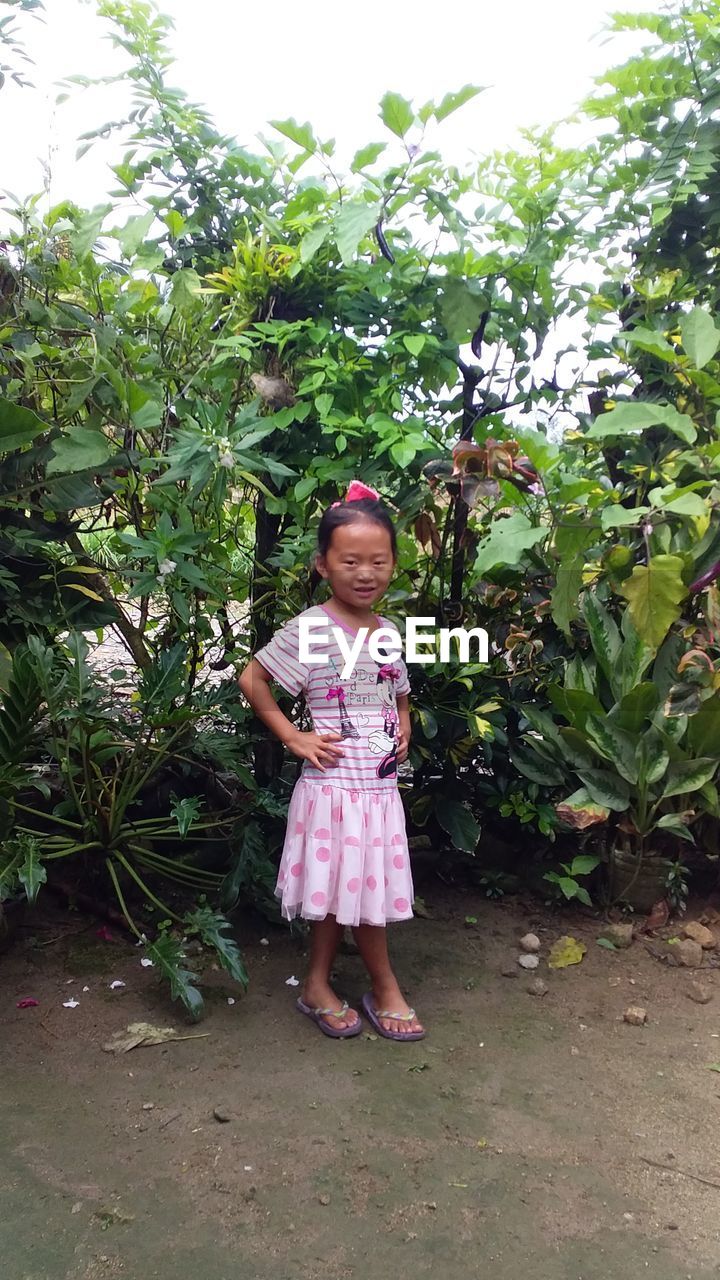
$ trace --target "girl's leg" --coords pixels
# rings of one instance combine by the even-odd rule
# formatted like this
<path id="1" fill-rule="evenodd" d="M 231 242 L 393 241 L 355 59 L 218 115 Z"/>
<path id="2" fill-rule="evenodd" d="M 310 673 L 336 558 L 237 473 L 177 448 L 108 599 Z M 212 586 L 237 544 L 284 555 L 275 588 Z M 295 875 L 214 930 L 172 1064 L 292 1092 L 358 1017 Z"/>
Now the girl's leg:
<path id="1" fill-rule="evenodd" d="M 405 1015 L 409 1012 L 409 1007 L 403 996 L 391 966 L 388 953 L 386 928 L 380 926 L 360 925 L 353 929 L 354 936 L 371 980 L 373 995 L 377 1010 L 389 1010 Z M 411 1021 L 400 1021 L 389 1018 L 382 1018 L 381 1023 L 386 1030 L 393 1032 L 423 1031 L 422 1025 L 416 1017 Z"/>
<path id="2" fill-rule="evenodd" d="M 314 922 L 311 927 L 311 942 L 309 966 L 302 993 L 302 1000 L 313 1008 L 326 1008 L 335 1012 L 339 1011 L 343 1003 L 333 991 L 329 983 L 330 973 L 343 931 L 343 926 L 338 925 L 334 916 L 329 915 L 322 921 Z M 341 1019 L 327 1017 L 325 1022 L 337 1029 L 355 1025 L 359 1016 L 355 1010 L 349 1009 L 345 1017 Z"/>

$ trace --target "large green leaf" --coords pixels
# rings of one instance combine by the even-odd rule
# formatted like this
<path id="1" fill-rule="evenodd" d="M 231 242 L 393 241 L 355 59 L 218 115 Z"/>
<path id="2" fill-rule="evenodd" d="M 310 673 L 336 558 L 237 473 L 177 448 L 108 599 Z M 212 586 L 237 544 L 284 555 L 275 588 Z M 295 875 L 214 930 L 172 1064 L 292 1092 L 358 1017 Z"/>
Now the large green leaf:
<path id="1" fill-rule="evenodd" d="M 594 802 L 610 809 L 618 811 L 625 811 L 628 807 L 630 799 L 630 792 L 627 782 L 616 774 L 608 770 L 579 768 L 575 771 Z"/>
<path id="2" fill-rule="evenodd" d="M 683 561 L 677 556 L 669 554 L 653 556 L 647 565 L 636 565 L 630 577 L 618 589 L 628 601 L 631 616 L 638 634 L 653 651 L 661 644 L 673 622 L 680 616 L 680 604 L 687 594 L 687 589 L 681 580 Z"/>
<path id="3" fill-rule="evenodd" d="M 617 770 L 625 780 L 633 784 L 637 782 L 638 774 L 636 755 L 636 740 L 606 717 L 589 716 L 586 725 L 586 732 L 591 741 L 599 751 Z"/>
<path id="4" fill-rule="evenodd" d="M 107 462 L 111 454 L 110 443 L 101 431 L 85 428 L 75 428 L 72 432 L 55 439 L 52 446 L 53 455 L 47 465 L 47 475 L 62 475 L 80 472 L 95 468 Z"/>
<path id="5" fill-rule="evenodd" d="M 387 143 L 370 143 L 357 151 L 351 163 L 351 172 L 358 173 L 375 162 L 386 149 Z"/>
<path id="6" fill-rule="evenodd" d="M 697 369 L 703 368 L 715 354 L 720 344 L 720 333 L 710 315 L 702 307 L 696 306 L 681 318 L 680 326 L 683 348 Z"/>
<path id="7" fill-rule="evenodd" d="M 34 412 L 22 406 L 16 404 L 6 399 L 0 398 L 0 452 L 12 452 L 30 443 L 38 436 L 49 429 L 49 425 L 41 420 Z"/>
<path id="8" fill-rule="evenodd" d="M 659 693 L 655 685 L 650 681 L 644 681 L 626 693 L 610 713 L 610 718 L 615 721 L 620 728 L 632 733 L 639 733 L 645 722 L 652 718 L 657 708 L 659 701 Z"/>
<path id="9" fill-rule="evenodd" d="M 166 932 L 161 932 L 154 941 L 146 944 L 146 951 L 159 973 L 169 981 L 172 1000 L 179 998 L 194 1020 L 200 1019 L 204 1006 L 202 995 L 195 985 L 198 975 L 185 967 L 186 957 L 182 943 L 175 937 Z"/>
<path id="10" fill-rule="evenodd" d="M 169 302 L 183 315 L 193 313 L 202 307 L 203 303 L 202 289 L 203 285 L 202 279 L 193 268 L 183 268 L 173 274 L 169 298 Z"/>
<path id="11" fill-rule="evenodd" d="M 529 519 L 520 512 L 495 521 L 488 536 L 481 541 L 478 548 L 474 568 L 475 573 L 480 576 L 498 566 L 514 566 L 518 564 L 526 551 L 544 539 L 548 533 L 546 528 L 532 525 Z"/>
<path id="12" fill-rule="evenodd" d="M 480 281 L 458 279 L 451 276 L 443 282 L 440 303 L 441 316 L 449 340 L 458 343 L 466 343 L 477 328 L 481 313 L 487 308 L 487 296 Z"/>
<path id="13" fill-rule="evenodd" d="M 481 828 L 469 810 L 457 800 L 447 796 L 438 795 L 435 806 L 435 814 L 440 824 L 450 837 L 454 847 L 465 852 L 474 853 L 480 838 Z"/>
<path id="14" fill-rule="evenodd" d="M 604 532 L 610 529 L 633 525 L 639 526 L 644 517 L 650 514 L 651 509 L 648 505 L 628 508 L 617 504 L 613 504 L 602 509 L 601 516 L 601 526 Z"/>
<path id="15" fill-rule="evenodd" d="M 310 123 L 300 124 L 290 117 L 286 120 L 273 120 L 269 122 L 273 128 L 307 152 L 316 152 L 318 145 Z"/>
<path id="16" fill-rule="evenodd" d="M 380 114 L 384 123 L 396 136 L 403 138 L 412 126 L 415 118 L 412 104 L 398 93 L 388 91 L 382 99 L 380 105 L 381 109 Z"/>
<path id="17" fill-rule="evenodd" d="M 559 819 L 567 825 L 576 830 L 584 830 L 589 827 L 606 821 L 610 813 L 610 809 L 606 806 L 599 804 L 591 798 L 587 788 L 583 787 L 574 792 L 564 801 L 556 805 L 555 811 Z M 592 857 L 591 861 L 595 864 L 596 860 Z"/>
<path id="18" fill-rule="evenodd" d="M 29 903 L 35 903 L 40 888 L 47 880 L 47 874 L 46 869 L 41 860 L 41 849 L 37 839 L 30 837 L 25 837 L 23 845 L 23 860 L 17 871 L 18 877 L 24 888 Z"/>
<path id="19" fill-rule="evenodd" d="M 692 751 L 699 756 L 717 754 L 720 748 L 720 696 L 717 693 L 703 703 L 698 712 L 689 719 L 687 731 L 687 742 Z"/>
<path id="20" fill-rule="evenodd" d="M 653 660 L 654 650 L 647 645 L 636 629 L 630 611 L 626 609 L 621 622 L 621 629 L 623 637 L 620 652 L 616 666 L 611 674 L 611 686 L 616 697 L 621 699 L 639 683 Z"/>
<path id="21" fill-rule="evenodd" d="M 376 203 L 369 204 L 360 200 L 354 200 L 344 203 L 335 220 L 335 238 L 344 265 L 349 266 L 353 262 L 360 243 L 368 232 L 376 223 L 380 215 L 380 205 Z"/>
<path id="22" fill-rule="evenodd" d="M 484 91 L 483 86 L 468 84 L 457 91 L 447 93 L 435 109 L 435 116 L 438 121 L 442 121 L 466 103 Z"/>
<path id="23" fill-rule="evenodd" d="M 642 733 L 638 744 L 637 757 L 638 776 L 641 787 L 654 786 L 664 777 L 670 762 L 669 753 L 657 729 L 649 728 Z"/>
<path id="24" fill-rule="evenodd" d="M 511 762 L 516 769 L 531 781 L 548 786 L 559 786 L 566 782 L 568 777 L 567 770 L 541 756 L 536 749 L 537 744 L 531 740 L 526 740 L 526 747 L 515 746 L 510 753 Z"/>
<path id="25" fill-rule="evenodd" d="M 611 681 L 620 655 L 621 639 L 618 627 L 608 611 L 593 591 L 587 591 L 583 601 L 583 613 L 588 629 L 593 650 L 599 664 L 607 679 Z"/>
<path id="26" fill-rule="evenodd" d="M 204 905 L 187 914 L 185 920 L 189 932 L 198 932 L 203 942 L 214 949 L 222 967 L 238 982 L 246 989 L 249 980 L 240 952 L 234 939 L 227 937 L 226 933 L 231 927 L 230 923 L 224 916 Z"/>
<path id="27" fill-rule="evenodd" d="M 630 401 L 617 404 L 612 410 L 598 416 L 587 432 L 588 437 L 594 439 L 603 439 L 637 433 L 653 426 L 664 425 L 673 433 L 689 444 L 695 441 L 697 434 L 695 426 L 689 415 L 680 413 L 672 406 L 658 404 L 648 401 Z"/>
<path id="28" fill-rule="evenodd" d="M 597 767 L 600 762 L 600 756 L 586 735 L 579 729 L 570 726 L 561 728 L 559 732 L 559 745 L 564 758 L 570 767 L 574 769 L 578 767 L 591 768 Z"/>
<path id="29" fill-rule="evenodd" d="M 693 760 L 681 761 L 672 764 L 668 770 L 666 784 L 662 794 L 662 798 L 688 794 L 697 790 L 712 780 L 717 771 L 719 762 L 718 758 L 701 757 Z"/>

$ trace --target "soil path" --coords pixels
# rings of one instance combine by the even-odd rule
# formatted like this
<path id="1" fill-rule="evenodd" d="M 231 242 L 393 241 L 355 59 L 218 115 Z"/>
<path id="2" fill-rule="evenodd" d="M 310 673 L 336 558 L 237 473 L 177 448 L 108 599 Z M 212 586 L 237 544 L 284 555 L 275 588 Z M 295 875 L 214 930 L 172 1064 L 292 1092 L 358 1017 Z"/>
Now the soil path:
<path id="1" fill-rule="evenodd" d="M 198 1028 L 187 1027 L 129 943 L 102 941 L 76 917 L 44 915 L 26 925 L 21 943 L 0 961 L 0 1249 L 2 1280 L 387 1280 L 388 1276 L 554 1280 L 715 1280 L 720 1276 L 720 1189 L 691 1180 L 686 1172 L 719 1182 L 720 1076 L 707 1068 L 720 1060 L 720 981 L 716 972 L 702 975 L 716 997 L 703 1007 L 686 997 L 693 973 L 663 968 L 638 942 L 626 953 L 597 947 L 597 925 L 465 896 L 433 902 L 432 915 L 392 932 L 399 969 L 432 1033 L 424 1043 L 398 1045 L 368 1036 L 342 1043 L 327 1040 L 293 1011 L 294 991 L 285 980 L 303 969 L 302 946 L 278 928 L 244 939 L 253 986 L 242 1000 L 218 971 L 203 974 L 209 1015 Z M 551 989 L 543 999 L 527 994 L 528 977 L 516 968 L 517 938 L 532 926 L 547 944 L 566 930 L 587 941 L 582 965 L 545 976 Z M 109 1055 L 101 1047 L 114 1032 L 140 1019 L 210 1036 Z M 338 985 L 355 1001 L 363 992 L 359 959 L 347 954 L 338 960 Z M 628 1004 L 646 1005 L 651 1022 L 634 1028 L 620 1019 Z M 16 1009 L 23 996 L 40 1000 L 38 1008 Z M 216 1107 L 232 1115 L 224 1124 L 213 1117 Z M 463 927 L 470 911 L 479 925 Z"/>

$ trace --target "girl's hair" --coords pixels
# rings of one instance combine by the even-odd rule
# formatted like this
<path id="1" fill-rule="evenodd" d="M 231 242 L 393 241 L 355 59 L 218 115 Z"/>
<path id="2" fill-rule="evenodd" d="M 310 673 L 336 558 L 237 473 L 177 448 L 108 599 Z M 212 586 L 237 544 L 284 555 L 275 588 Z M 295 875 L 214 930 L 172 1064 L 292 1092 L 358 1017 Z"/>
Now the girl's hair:
<path id="1" fill-rule="evenodd" d="M 397 540 L 395 528 L 389 513 L 381 501 L 371 498 L 364 498 L 349 502 L 342 502 L 334 504 L 323 513 L 318 530 L 318 553 L 325 556 L 330 548 L 333 533 L 338 528 L 361 518 L 369 519 L 386 530 L 390 538 L 393 556 L 397 557 Z"/>

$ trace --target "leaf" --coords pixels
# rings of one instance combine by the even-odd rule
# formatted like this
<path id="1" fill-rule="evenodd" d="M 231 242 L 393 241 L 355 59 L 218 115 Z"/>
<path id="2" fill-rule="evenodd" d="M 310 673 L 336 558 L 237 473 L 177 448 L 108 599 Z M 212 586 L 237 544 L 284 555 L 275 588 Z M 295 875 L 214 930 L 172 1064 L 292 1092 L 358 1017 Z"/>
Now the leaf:
<path id="1" fill-rule="evenodd" d="M 99 467 L 108 461 L 111 453 L 109 441 L 100 431 L 85 427 L 80 427 L 52 442 L 52 456 L 47 466 L 47 475 L 75 473 Z"/>
<path id="2" fill-rule="evenodd" d="M 639 733 L 646 721 L 651 719 L 658 706 L 659 698 L 659 693 L 655 685 L 650 681 L 646 681 L 633 687 L 620 701 L 611 713 L 611 718 L 623 729 L 631 733 Z"/>
<path id="3" fill-rule="evenodd" d="M 301 502 L 306 499 L 318 488 L 319 482 L 316 477 L 304 477 L 297 482 L 294 488 L 294 495 L 295 499 Z"/>
<path id="4" fill-rule="evenodd" d="M 647 506 L 642 506 L 631 508 L 627 508 L 620 505 L 610 505 L 601 511 L 601 526 L 604 531 L 614 528 L 625 527 L 629 525 L 640 525 L 641 521 L 650 513 L 651 508 Z"/>
<path id="5" fill-rule="evenodd" d="M 599 751 L 617 770 L 624 779 L 633 784 L 637 782 L 636 741 L 608 718 L 590 715 L 587 720 L 585 730 L 591 741 Z"/>
<path id="6" fill-rule="evenodd" d="M 426 334 L 407 334 L 402 337 L 403 344 L 409 353 L 416 357 L 420 355 L 426 343 Z"/>
<path id="7" fill-rule="evenodd" d="M 701 518 L 709 514 L 709 508 L 707 503 L 698 493 L 690 492 L 679 496 L 663 504 L 662 509 L 669 512 L 694 518 Z"/>
<path id="8" fill-rule="evenodd" d="M 190 314 L 203 306 L 203 297 L 202 293 L 203 283 L 197 272 L 192 268 L 184 268 L 174 272 L 168 302 L 182 314 Z"/>
<path id="9" fill-rule="evenodd" d="M 335 219 L 335 238 L 344 266 L 350 266 L 354 260 L 359 244 L 370 229 L 377 222 L 380 212 L 380 206 L 377 202 L 370 204 L 359 199 L 344 204 Z"/>
<path id="10" fill-rule="evenodd" d="M 480 316 L 487 304 L 487 298 L 479 281 L 467 281 L 451 277 L 443 283 L 440 298 L 440 309 L 443 323 L 449 340 L 453 342 L 462 343 L 469 341 L 470 336 L 477 328 Z"/>
<path id="11" fill-rule="evenodd" d="M 575 857 L 570 867 L 570 874 L 574 877 L 581 875 L 587 875 L 596 869 L 600 862 L 600 858 L 596 855 L 582 854 Z"/>
<path id="12" fill-rule="evenodd" d="M 32 442 L 37 436 L 50 429 L 50 425 L 44 422 L 31 410 L 5 399 L 0 398 L 0 452 L 12 452 Z"/>
<path id="13" fill-rule="evenodd" d="M 47 880 L 47 872 L 41 861 L 40 847 L 34 838 L 26 848 L 24 861 L 18 869 L 18 877 L 23 886 L 28 900 L 31 904 L 35 902 L 40 888 Z"/>
<path id="14" fill-rule="evenodd" d="M 204 1005 L 202 995 L 195 985 L 197 975 L 184 967 L 186 956 L 182 945 L 178 939 L 165 932 L 161 932 L 155 940 L 146 944 L 146 951 L 159 973 L 169 981 L 172 1000 L 179 998 L 194 1020 L 198 1020 L 203 1013 Z"/>
<path id="15" fill-rule="evenodd" d="M 312 259 L 321 247 L 327 238 L 330 232 L 330 223 L 315 227 L 304 236 L 300 244 L 300 260 L 303 265 L 307 265 Z"/>
<path id="16" fill-rule="evenodd" d="M 435 109 L 435 116 L 438 122 L 442 121 L 466 103 L 484 91 L 484 87 L 468 84 L 457 91 L 447 93 Z"/>
<path id="17" fill-rule="evenodd" d="M 415 117 L 411 102 L 400 95 L 400 94 L 388 91 L 381 100 L 380 107 L 381 119 L 392 133 L 401 138 L 405 136 L 414 123 Z"/>
<path id="18" fill-rule="evenodd" d="M 436 718 L 430 709 L 424 706 L 419 705 L 415 705 L 413 709 L 415 715 L 419 721 L 424 735 L 426 739 L 432 739 L 438 734 L 438 724 Z"/>
<path id="19" fill-rule="evenodd" d="M 610 809 L 592 800 L 587 789 L 583 787 L 574 792 L 570 797 L 556 806 L 555 811 L 558 817 L 568 826 L 576 830 L 584 830 L 592 826 L 606 821 L 610 813 Z"/>
<path id="20" fill-rule="evenodd" d="M 448 834 L 455 848 L 470 853 L 474 853 L 481 835 L 481 828 L 469 810 L 458 801 L 446 796 L 440 795 L 436 799 L 435 813 L 439 823 Z"/>
<path id="21" fill-rule="evenodd" d="M 270 120 L 270 124 L 275 130 L 307 152 L 314 153 L 318 148 L 318 143 L 313 133 L 310 123 L 300 124 L 290 117 L 286 120 Z"/>
<path id="22" fill-rule="evenodd" d="M 130 258 L 135 256 L 144 242 L 156 217 L 155 211 L 151 210 L 146 213 L 130 217 L 122 228 L 117 228 L 111 233 L 118 239 L 125 257 Z"/>
<path id="23" fill-rule="evenodd" d="M 616 944 L 609 939 L 602 937 L 596 939 L 597 945 L 605 949 L 616 951 L 618 950 Z"/>
<path id="24" fill-rule="evenodd" d="M 611 680 L 620 655 L 621 641 L 619 630 L 613 618 L 594 592 L 588 590 L 583 601 L 583 612 L 595 656 L 606 677 Z"/>
<path id="25" fill-rule="evenodd" d="M 386 149 L 387 143 L 370 143 L 356 152 L 351 164 L 351 171 L 356 173 L 373 164 Z"/>
<path id="26" fill-rule="evenodd" d="M 689 444 L 693 443 L 697 434 L 693 421 L 687 414 L 681 414 L 672 406 L 661 405 L 647 401 L 628 401 L 617 404 L 612 410 L 597 417 L 587 432 L 588 439 L 603 439 L 609 436 L 620 436 L 636 433 L 653 426 L 664 425 L 672 432 Z"/>
<path id="27" fill-rule="evenodd" d="M 717 758 L 700 758 L 693 760 L 682 761 L 671 764 L 667 772 L 666 784 L 662 794 L 663 799 L 675 796 L 688 794 L 699 789 L 712 780 L 717 771 L 719 762 Z"/>
<path id="28" fill-rule="evenodd" d="M 63 582 L 61 586 L 75 591 L 99 603 L 104 603 L 103 597 L 83 584 L 72 582 Z"/>
<path id="29" fill-rule="evenodd" d="M 587 951 L 586 945 L 572 936 L 566 935 L 559 938 L 551 947 L 548 959 L 548 968 L 553 969 L 559 969 L 580 963 Z"/>
<path id="30" fill-rule="evenodd" d="M 193 796 L 180 799 L 176 797 L 171 797 L 174 801 L 170 811 L 171 816 L 176 820 L 180 837 L 184 839 L 199 815 L 203 802 L 201 796 Z"/>
<path id="31" fill-rule="evenodd" d="M 528 518 L 521 512 L 494 521 L 489 535 L 480 542 L 477 553 L 474 567 L 475 575 L 480 576 L 497 566 L 513 566 L 519 563 L 525 551 L 534 546 L 547 536 L 547 528 L 533 526 Z"/>
<path id="32" fill-rule="evenodd" d="M 235 939 L 224 936 L 231 927 L 230 922 L 221 914 L 204 905 L 185 916 L 188 932 L 198 932 L 203 942 L 214 949 L 222 967 L 238 982 L 246 989 L 250 981 Z"/>
<path id="33" fill-rule="evenodd" d="M 609 809 L 624 812 L 629 806 L 630 794 L 626 781 L 607 770 L 596 768 L 592 769 L 578 768 L 576 771 L 581 781 L 587 789 L 592 801 Z"/>
<path id="34" fill-rule="evenodd" d="M 220 888 L 220 902 L 224 911 L 230 911 L 235 907 L 242 891 L 253 883 L 253 866 L 266 856 L 266 838 L 257 821 L 250 821 L 244 826 L 237 851 L 234 855 L 230 868 Z"/>
<path id="35" fill-rule="evenodd" d="M 678 556 L 662 554 L 653 557 L 647 565 L 636 565 L 630 577 L 619 586 L 620 593 L 628 600 L 630 614 L 639 636 L 651 649 L 656 650 L 662 642 L 671 626 L 680 616 L 680 603 L 688 594 L 681 577 L 683 562 Z"/>
<path id="36" fill-rule="evenodd" d="M 517 746 L 512 751 L 510 756 L 511 762 L 516 769 L 531 781 L 548 786 L 561 785 L 567 781 L 567 773 L 561 767 L 554 765 L 536 755 L 534 751 Z"/>
<path id="37" fill-rule="evenodd" d="M 684 350 L 697 369 L 702 369 L 716 353 L 720 342 L 720 331 L 716 327 L 712 318 L 703 308 L 696 306 L 680 320 L 680 331 Z"/>

